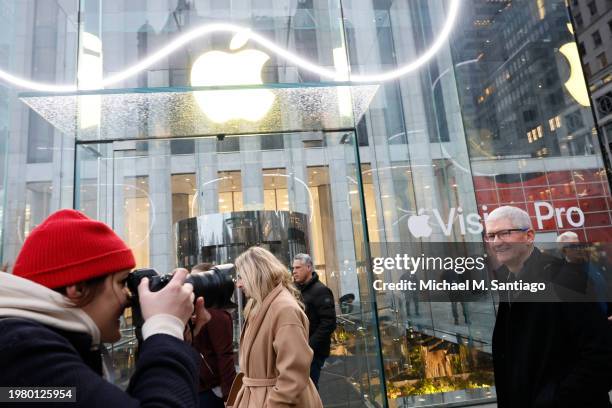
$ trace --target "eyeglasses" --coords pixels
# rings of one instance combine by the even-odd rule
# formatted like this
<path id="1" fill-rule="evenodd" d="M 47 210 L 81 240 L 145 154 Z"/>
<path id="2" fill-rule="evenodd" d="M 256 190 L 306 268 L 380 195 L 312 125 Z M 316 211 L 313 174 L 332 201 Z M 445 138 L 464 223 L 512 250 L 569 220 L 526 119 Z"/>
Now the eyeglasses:
<path id="1" fill-rule="evenodd" d="M 496 232 L 488 233 L 485 234 L 485 241 L 488 242 L 492 242 L 494 241 L 496 237 L 501 241 L 505 241 L 509 238 L 512 233 L 517 232 L 526 232 L 530 229 L 528 228 L 514 228 L 516 229 L 511 229 L 501 230 Z"/>

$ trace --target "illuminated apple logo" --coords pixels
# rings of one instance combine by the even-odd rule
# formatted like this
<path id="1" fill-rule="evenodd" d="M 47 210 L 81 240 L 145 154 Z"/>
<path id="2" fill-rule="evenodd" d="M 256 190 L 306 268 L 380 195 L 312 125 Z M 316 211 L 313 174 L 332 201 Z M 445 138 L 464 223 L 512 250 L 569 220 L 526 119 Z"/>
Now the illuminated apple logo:
<path id="1" fill-rule="evenodd" d="M 262 84 L 261 71 L 264 64 L 269 60 L 269 56 L 263 52 L 252 49 L 247 49 L 231 53 L 216 51 L 212 51 L 202 54 L 194 63 L 191 70 L 191 86 L 222 86 L 253 85 Z M 195 91 L 194 95 L 199 107 L 213 122 L 220 123 L 240 119 L 251 121 L 257 121 L 264 117 L 270 109 L 276 96 L 270 91 L 265 89 L 246 89 L 244 90 L 212 91 Z M 230 50 L 236 51 L 242 47 L 249 38 L 248 31 L 238 33 L 234 36 L 230 44 Z"/>
<path id="2" fill-rule="evenodd" d="M 420 209 L 418 213 L 420 215 L 413 215 L 409 217 L 407 222 L 408 228 L 412 235 L 416 238 L 428 237 L 432 234 L 432 229 L 429 225 L 429 215 L 424 215 L 423 213 L 424 209 Z"/>
<path id="3" fill-rule="evenodd" d="M 582 69 L 578 48 L 575 42 L 571 41 L 563 45 L 559 48 L 559 52 L 564 56 L 569 65 L 569 69 L 570 71 L 568 80 L 563 84 L 568 92 L 579 104 L 586 107 L 591 105 Z M 573 28 L 569 22 L 567 25 L 569 31 L 573 34 Z"/>

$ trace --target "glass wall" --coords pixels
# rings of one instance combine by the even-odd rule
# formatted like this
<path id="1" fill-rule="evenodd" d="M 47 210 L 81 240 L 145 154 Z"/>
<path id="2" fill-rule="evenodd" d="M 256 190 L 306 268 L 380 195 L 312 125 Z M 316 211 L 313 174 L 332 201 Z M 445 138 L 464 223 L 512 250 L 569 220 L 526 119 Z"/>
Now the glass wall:
<path id="1" fill-rule="evenodd" d="M 124 141 L 95 144 L 77 144 L 75 188 L 79 191 L 75 205 L 90 216 L 107 222 L 121 235 L 134 251 L 138 267 L 152 267 L 163 273 L 178 266 L 191 267 L 200 262 L 224 263 L 233 261 L 235 255 L 255 243 L 266 246 L 287 264 L 297 252 L 309 252 L 316 256 L 316 269 L 321 279 L 332 289 L 335 299 L 351 297 L 350 307 L 338 316 L 341 328 L 336 335 L 330 365 L 323 375 L 321 394 L 326 403 L 371 400 L 383 404 L 380 370 L 380 360 L 371 290 L 365 268 L 363 211 L 360 184 L 355 184 L 359 170 L 354 134 L 349 132 L 284 134 L 279 148 L 266 148 L 277 135 L 252 135 L 236 137 L 239 150 L 220 152 L 218 148 L 226 142 L 213 138 L 190 139 L 196 152 L 172 154 L 172 140 Z M 129 376 L 133 361 L 126 366 L 125 355 L 134 355 L 133 334 L 126 325 L 125 338 L 113 348 L 117 366 L 125 369 L 118 375 Z M 281 240 L 292 239 L 292 229 L 301 231 L 300 244 L 294 248 Z M 297 219 L 303 225 L 287 223 L 287 219 Z"/>
<path id="2" fill-rule="evenodd" d="M 127 3 L 117 0 L 81 0 L 82 23 L 81 28 L 81 50 L 86 56 L 89 42 L 101 45 L 101 51 L 96 59 L 87 60 L 90 68 L 99 67 L 104 77 L 117 73 L 149 56 L 190 30 L 212 23 L 230 23 L 236 26 L 250 29 L 288 51 L 306 58 L 323 68 L 339 72 L 339 76 L 347 76 L 346 54 L 344 50 L 340 5 L 338 1 L 330 0 L 280 1 L 272 0 L 253 2 L 248 1 L 182 0 L 163 0 L 154 2 L 138 0 Z M 218 51 L 217 55 L 209 54 L 203 59 L 218 57 L 220 52 L 235 53 L 248 50 L 257 50 L 266 54 L 261 60 L 252 65 L 256 75 L 261 71 L 261 83 L 290 83 L 319 82 L 325 79 L 271 52 L 256 41 L 241 42 L 238 37 L 233 43 L 235 32 L 222 30 L 208 35 L 203 35 L 185 47 L 130 77 L 112 84 L 112 88 L 171 87 L 191 85 L 195 86 L 223 84 L 215 80 L 193 74 L 191 67 L 207 52 Z M 84 71 L 84 80 L 94 79 Z"/>
<path id="3" fill-rule="evenodd" d="M 371 177 L 373 199 L 365 198 L 370 242 L 481 242 L 481 235 L 461 226 L 466 217 L 480 218 L 500 205 L 517 205 L 531 213 L 539 241 L 553 242 L 559 232 L 574 229 L 585 241 L 609 240 L 610 226 L 609 190 L 580 65 L 564 1 L 514 1 L 480 2 L 462 2 L 452 34 L 436 56 L 420 69 L 384 84 L 357 128 L 364 153 L 361 161 L 366 184 Z M 492 299 L 468 302 L 431 303 L 417 296 L 407 297 L 378 292 L 378 305 L 389 404 L 412 406 L 486 400 L 494 395 L 490 348 L 490 339 L 496 311 Z M 355 0 L 343 2 L 351 74 L 374 74 L 402 66 L 427 50 L 446 25 L 451 1 L 412 1 L 374 2 L 372 9 Z M 411 228 L 409 218 L 418 214 L 430 215 L 430 231 L 422 233 Z M 549 216 L 550 207 L 563 211 L 576 206 L 584 215 L 583 223 L 575 213 L 571 220 Z M 399 281 L 400 275 L 386 278 Z"/>
<path id="4" fill-rule="evenodd" d="M 415 61 L 434 45 L 450 24 L 450 34 L 427 62 L 402 75 L 376 82 L 380 86 L 365 114 L 341 132 L 302 132 L 204 138 L 157 126 L 162 116 L 188 121 L 183 105 L 169 105 L 166 113 L 139 111 L 147 120 L 133 132 L 103 142 L 94 133 L 101 120 L 100 95 L 88 95 L 75 128 L 92 129 L 86 142 L 63 134 L 20 101 L 18 91 L 0 82 L 0 176 L 4 197 L 2 209 L 2 261 L 12 263 L 24 238 L 47 214 L 59 208 L 73 206 L 112 225 L 133 248 L 139 264 L 169 271 L 179 263 L 173 225 L 188 218 L 261 211 L 306 213 L 308 220 L 308 245 L 321 279 L 334 291 L 339 325 L 333 337 L 332 354 L 323 370 L 322 393 L 325 403 L 334 406 L 363 406 L 366 401 L 379 406 L 467 405 L 495 399 L 491 362 L 491 335 L 495 317 L 494 300 L 431 302 L 425 298 L 373 291 L 367 258 L 379 242 L 418 245 L 431 242 L 476 245 L 483 241 L 479 228 L 466 229 L 461 220 L 480 220 L 496 207 L 509 204 L 524 208 L 532 215 L 539 242 L 552 242 L 560 231 L 575 230 L 584 241 L 612 240 L 610 190 L 570 21 L 564 0 L 461 0 L 455 20 L 450 13 L 457 0 L 342 1 L 324 0 L 269 0 L 255 1 L 175 0 L 148 1 L 74 0 L 0 2 L 0 69 L 39 82 L 77 85 L 85 91 L 152 55 L 191 30 L 213 23 L 230 23 L 248 28 L 280 47 L 338 75 L 331 78 L 316 73 L 297 60 L 285 58 L 252 40 L 245 42 L 232 31 L 220 31 L 198 37 L 136 73 L 109 84 L 106 91 L 139 93 L 216 83 L 212 74 L 193 80 L 193 67 L 206 53 L 256 50 L 266 54 L 257 76 L 242 82 L 304 87 L 387 72 Z M 115 353 L 126 377 L 133 360 L 128 336 Z M 428 214 L 430 228 L 415 228 L 410 219 Z M 293 123 L 298 104 L 285 106 L 283 121 Z M 402 275 L 394 272 L 387 279 L 398 280 Z M 347 97 L 338 89 L 338 101 Z"/>
<path id="5" fill-rule="evenodd" d="M 19 99 L 19 88 L 0 80 L 0 189 L 2 197 L 0 209 L 2 224 L 2 255 L 4 263 L 12 264 L 24 239 L 33 228 L 51 212 L 59 208 L 72 206 L 72 175 L 74 171 L 74 140 L 65 136 L 34 112 L 26 108 Z M 77 19 L 78 1 L 59 1 L 40 2 L 27 0 L 22 2 L 4 1 L 0 2 L 0 70 L 32 81 L 46 83 L 73 83 L 75 79 L 77 56 Z"/>

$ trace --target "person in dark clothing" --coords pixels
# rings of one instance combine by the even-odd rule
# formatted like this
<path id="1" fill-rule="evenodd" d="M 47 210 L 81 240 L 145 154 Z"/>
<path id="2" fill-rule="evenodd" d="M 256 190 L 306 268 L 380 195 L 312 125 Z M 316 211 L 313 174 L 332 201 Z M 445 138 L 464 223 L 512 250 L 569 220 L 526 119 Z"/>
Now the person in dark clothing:
<path id="1" fill-rule="evenodd" d="M 567 231 L 557 237 L 556 241 L 559 247 L 561 253 L 566 262 L 562 272 L 564 276 L 570 283 L 568 287 L 584 299 L 596 302 L 602 314 L 608 318 L 608 320 L 612 320 L 612 310 L 608 301 L 608 283 L 603 272 L 591 258 L 593 248 L 586 244 L 581 243 L 577 234 L 571 231 Z"/>
<path id="2" fill-rule="evenodd" d="M 130 302 L 125 280 L 135 264 L 133 253 L 109 227 L 74 210 L 62 210 L 53 214 L 31 232 L 18 255 L 12 274 L 0 271 L 0 385 L 7 387 L 75 387 L 75 402 L 53 403 L 54 406 L 84 407 L 197 407 L 197 389 L 198 355 L 183 339 L 184 326 L 194 313 L 193 286 L 183 284 L 188 271 L 177 269 L 171 282 L 159 292 L 149 292 L 148 279 L 143 279 L 138 289 L 144 324 L 142 328 L 143 340 L 134 374 L 125 392 L 107 380 L 112 378 L 113 370 L 103 363 L 104 344 L 120 340 L 119 319 Z M 196 334 L 210 317 L 204 308 L 204 299 L 198 298 L 196 303 L 195 330 Z"/>
<path id="3" fill-rule="evenodd" d="M 236 375 L 233 347 L 233 324 L 231 316 L 226 310 L 218 309 L 209 310 L 211 319 L 194 340 L 193 346 L 201 355 L 199 390 L 200 408 L 224 408 L 233 382 Z M 193 267 L 192 272 L 203 272 L 212 268 L 212 264 L 202 263 Z"/>
<path id="4" fill-rule="evenodd" d="M 312 380 L 317 387 L 323 365 L 330 353 L 331 337 L 336 327 L 336 317 L 333 294 L 330 289 L 320 282 L 317 274 L 314 270 L 312 259 L 308 254 L 298 254 L 294 258 L 292 271 L 294 280 L 301 292 L 306 309 L 305 311 L 309 321 L 309 344 L 314 352 L 310 375 Z"/>
<path id="5" fill-rule="evenodd" d="M 538 408 L 578 407 L 587 408 L 611 407 L 608 392 L 612 386 L 610 372 L 612 368 L 612 337 L 610 333 L 611 326 L 592 303 L 546 302 L 534 302 L 529 292 L 502 292 L 492 339 L 493 359 L 498 408 L 532 407 Z M 492 255 L 501 265 L 496 271 L 496 279 L 507 282 L 518 281 L 555 283 L 564 261 L 542 253 L 534 244 L 535 235 L 528 213 L 516 207 L 502 206 L 490 213 L 485 221 L 486 233 L 485 237 Z"/>
<path id="6" fill-rule="evenodd" d="M 355 300 L 355 296 L 353 293 L 349 293 L 344 295 L 339 298 L 339 304 L 341 312 L 341 313 L 346 314 L 350 314 L 352 313 L 354 308 L 353 304 Z"/>
<path id="7" fill-rule="evenodd" d="M 419 307 L 419 300 L 420 294 L 417 285 L 417 289 L 413 290 L 407 290 L 403 292 L 404 295 L 406 314 L 407 317 L 411 316 L 411 302 L 414 306 L 415 314 L 418 318 L 420 316 Z M 401 275 L 400 281 L 411 281 L 418 285 L 417 279 L 415 274 L 413 274 L 408 271 Z"/>
<path id="8" fill-rule="evenodd" d="M 461 305 L 462 313 L 465 324 L 470 324 L 469 313 L 469 302 L 465 300 L 465 294 L 459 291 L 451 291 L 446 291 L 451 307 L 451 311 L 455 325 L 459 325 L 459 304 Z M 450 282 L 454 282 L 458 283 L 465 282 L 466 278 L 466 274 L 459 274 L 450 268 L 441 272 L 441 279 Z"/>

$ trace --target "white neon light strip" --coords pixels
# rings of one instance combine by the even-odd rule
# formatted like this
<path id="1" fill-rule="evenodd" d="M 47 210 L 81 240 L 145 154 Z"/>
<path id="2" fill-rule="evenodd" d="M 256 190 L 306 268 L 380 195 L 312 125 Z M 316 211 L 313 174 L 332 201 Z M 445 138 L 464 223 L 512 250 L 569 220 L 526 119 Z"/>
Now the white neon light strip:
<path id="1" fill-rule="evenodd" d="M 279 46 L 267 39 L 245 27 L 228 23 L 213 23 L 201 26 L 183 34 L 156 52 L 128 68 L 102 80 L 100 88 L 105 88 L 136 75 L 190 42 L 200 37 L 216 32 L 242 33 L 255 42 L 284 59 L 304 69 L 333 81 L 337 79 L 338 75 L 336 71 L 325 68 L 299 56 Z M 349 75 L 350 82 L 381 82 L 395 79 L 418 69 L 433 57 L 442 47 L 447 40 L 455 24 L 459 9 L 461 0 L 449 0 L 449 7 L 444 25 L 435 41 L 427 51 L 411 62 L 391 71 L 369 75 Z M 73 85 L 57 85 L 32 81 L 15 76 L 4 71 L 0 70 L 0 79 L 21 88 L 47 92 L 56 92 L 60 93 L 77 91 L 77 87 Z"/>

